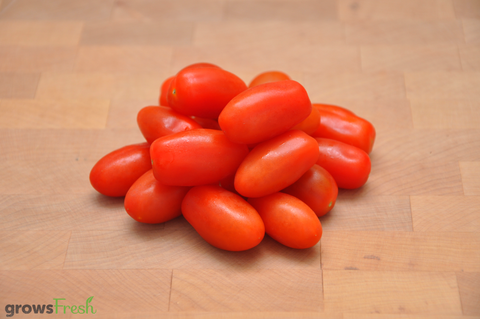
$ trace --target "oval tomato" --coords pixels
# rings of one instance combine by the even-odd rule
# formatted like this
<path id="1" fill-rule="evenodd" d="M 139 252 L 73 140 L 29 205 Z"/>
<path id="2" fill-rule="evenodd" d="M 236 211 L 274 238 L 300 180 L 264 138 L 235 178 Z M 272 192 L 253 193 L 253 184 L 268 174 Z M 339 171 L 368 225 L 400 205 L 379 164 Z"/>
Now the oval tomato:
<path id="1" fill-rule="evenodd" d="M 236 75 L 218 67 L 200 67 L 188 67 L 181 70 L 175 77 L 170 85 L 167 97 L 168 103 L 175 111 L 188 116 L 195 116 L 216 119 L 227 103 L 235 96 L 247 88 L 246 84 Z"/>
<path id="2" fill-rule="evenodd" d="M 192 186 L 215 183 L 228 176 L 234 174 L 239 165 L 248 153 L 248 149 L 246 145 L 230 142 L 222 131 L 207 129 L 203 129 L 190 130 L 158 138 L 151 146 L 151 155 L 154 175 L 160 182 L 166 185 Z"/>
<path id="3" fill-rule="evenodd" d="M 148 143 L 143 143 L 125 146 L 106 155 L 97 162 L 92 169 L 89 176 L 91 184 L 99 193 L 108 196 L 116 197 L 125 196 L 130 187 L 139 177 L 152 168 Z"/>
<path id="4" fill-rule="evenodd" d="M 320 124 L 316 131 L 311 136 L 333 139 L 355 146 L 363 150 L 369 154 L 372 150 L 376 135 L 375 127 L 371 123 L 348 110 L 338 106 L 321 104 L 314 104 L 314 108 L 318 108 L 320 115 Z"/>
<path id="5" fill-rule="evenodd" d="M 312 209 L 318 217 L 320 217 L 328 213 L 334 207 L 338 194 L 338 187 L 334 179 L 328 171 L 316 164 L 315 164 L 303 175 L 294 183 L 281 191 L 291 195 L 300 199 Z"/>
<path id="6" fill-rule="evenodd" d="M 292 129 L 296 129 L 301 130 L 310 135 L 311 135 L 319 128 L 321 119 L 320 118 L 320 114 L 317 108 L 313 107 L 312 108 L 310 115 L 305 119 L 301 122 L 293 127 Z"/>
<path id="7" fill-rule="evenodd" d="M 238 143 L 251 144 L 255 144 L 266 140 L 283 133 L 307 118 L 311 112 L 312 106 L 305 88 L 297 82 L 289 80 L 266 83 L 250 88 L 234 97 L 227 105 L 220 115 L 218 120 L 220 126 L 230 140 Z"/>
<path id="8" fill-rule="evenodd" d="M 136 181 L 129 189 L 125 197 L 124 206 L 128 214 L 135 220 L 143 223 L 154 224 L 166 222 L 181 215 L 181 205 L 183 198 L 191 187 L 177 186 L 171 186 L 163 185 L 154 178 L 153 171 L 149 170 Z"/>
<path id="9" fill-rule="evenodd" d="M 181 206 L 184 218 L 190 223 L 203 239 L 213 246 L 222 249 L 230 251 L 241 251 L 250 249 L 258 245 L 262 240 L 265 234 L 265 228 L 262 220 L 256 210 L 240 196 L 224 189 L 219 186 L 206 185 L 193 187 L 187 194 L 184 199 Z"/>
<path id="10" fill-rule="evenodd" d="M 267 71 L 257 75 L 250 83 L 248 87 L 251 87 L 266 83 L 285 80 L 291 80 L 291 79 L 288 75 L 283 72 L 279 71 Z"/>
<path id="11" fill-rule="evenodd" d="M 317 163 L 319 165 L 329 172 L 335 180 L 339 188 L 350 189 L 358 188 L 364 185 L 368 179 L 371 169 L 371 162 L 367 153 L 361 149 L 351 145 L 335 140 L 323 138 L 316 138 L 320 154 Z"/>
<path id="12" fill-rule="evenodd" d="M 291 130 L 255 146 L 245 158 L 238 168 L 235 176 L 234 185 L 238 193 L 246 197 L 259 197 L 268 195 L 279 191 L 295 182 L 299 178 L 318 160 L 319 152 L 316 140 L 302 131 L 295 130 Z"/>
<path id="13" fill-rule="evenodd" d="M 147 141 L 150 144 L 158 138 L 162 136 L 169 135 L 175 133 L 198 128 L 201 128 L 202 126 L 189 117 L 185 116 L 174 111 L 170 107 L 154 106 L 147 106 L 140 110 L 137 115 L 137 122 L 140 130 Z"/>
<path id="14" fill-rule="evenodd" d="M 291 248 L 300 249 L 304 249 L 312 247 L 318 243 L 322 236 L 322 227 L 318 218 L 310 207 L 296 197 L 283 193 L 275 193 L 264 197 L 247 199 L 248 201 L 257 211 L 260 215 L 264 223 L 266 233 L 275 240 L 282 244 Z"/>
<path id="15" fill-rule="evenodd" d="M 167 99 L 168 90 L 172 81 L 173 81 L 174 77 L 175 76 L 172 76 L 168 78 L 162 83 L 160 91 L 159 104 L 161 106 L 169 106 Z"/>

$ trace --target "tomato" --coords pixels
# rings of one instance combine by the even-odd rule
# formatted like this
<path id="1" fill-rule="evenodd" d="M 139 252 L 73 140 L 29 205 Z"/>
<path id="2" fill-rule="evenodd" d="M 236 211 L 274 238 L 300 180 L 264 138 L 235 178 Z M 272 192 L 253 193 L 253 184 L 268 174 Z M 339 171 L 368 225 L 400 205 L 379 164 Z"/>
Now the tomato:
<path id="1" fill-rule="evenodd" d="M 217 121 L 213 119 L 206 118 L 202 118 L 193 116 L 191 118 L 200 125 L 201 125 L 201 127 L 210 129 L 221 130 L 221 129 Z"/>
<path id="2" fill-rule="evenodd" d="M 128 214 L 135 220 L 143 223 L 154 224 L 166 222 L 181 215 L 181 205 L 183 198 L 191 187 L 177 186 L 171 186 L 163 185 L 154 178 L 153 171 L 149 170 L 136 181 L 129 189 L 125 197 L 124 206 Z"/>
<path id="3" fill-rule="evenodd" d="M 350 189 L 355 189 L 364 185 L 368 179 L 371 169 L 371 162 L 367 153 L 360 148 L 335 140 L 323 138 L 316 138 L 318 144 L 320 155 L 318 159 L 317 164 L 327 170 L 335 180 L 339 188 Z"/>
<path id="4" fill-rule="evenodd" d="M 251 87 L 266 83 L 285 80 L 291 80 L 291 78 L 286 74 L 280 71 L 268 71 L 260 74 L 255 77 L 250 83 L 248 87 Z"/>
<path id="5" fill-rule="evenodd" d="M 334 207 L 338 194 L 338 188 L 334 179 L 328 171 L 318 165 L 315 164 L 293 184 L 282 190 L 282 192 L 292 195 L 298 198 L 308 205 L 315 213 L 319 217 L 320 217 L 328 213 Z"/>
<path id="6" fill-rule="evenodd" d="M 152 168 L 148 143 L 143 143 L 125 146 L 106 155 L 97 162 L 92 169 L 89 176 L 91 184 L 99 193 L 108 196 L 116 197 L 125 196 L 130 187 L 139 177 Z"/>
<path id="7" fill-rule="evenodd" d="M 168 103 L 175 111 L 188 116 L 195 116 L 216 119 L 227 103 L 235 96 L 246 89 L 247 87 L 243 80 L 234 74 L 215 66 L 198 66 L 183 68 L 175 77 L 170 85 L 167 97 Z"/>
<path id="8" fill-rule="evenodd" d="M 310 115 L 304 120 L 298 124 L 293 127 L 293 129 L 296 129 L 301 130 L 310 135 L 311 135 L 319 128 L 320 124 L 320 113 L 317 108 L 313 107 L 312 107 Z"/>
<path id="9" fill-rule="evenodd" d="M 247 199 L 248 201 L 257 211 L 260 215 L 264 223 L 266 233 L 275 240 L 282 244 L 291 248 L 299 249 L 303 249 L 312 247 L 318 243 L 322 236 L 322 228 L 321 223 L 311 208 L 306 204 L 297 198 L 288 194 L 282 193 L 275 193 L 264 197 Z"/>
<path id="10" fill-rule="evenodd" d="M 230 140 L 234 142 L 248 144 L 255 144 L 267 140 L 284 132 L 290 129 L 308 117 L 311 112 L 312 105 L 305 89 L 302 85 L 297 82 L 289 80 L 266 83 L 250 88 L 234 97 L 227 105 L 220 115 L 218 120 L 220 126 Z"/>
<path id="11" fill-rule="evenodd" d="M 219 181 L 220 186 L 224 188 L 225 189 L 238 194 L 238 193 L 235 188 L 234 183 L 235 178 L 235 174 L 233 174 L 226 177 Z"/>
<path id="12" fill-rule="evenodd" d="M 169 106 L 167 99 L 168 90 L 172 81 L 174 78 L 174 76 L 172 76 L 168 78 L 162 83 L 160 91 L 159 104 L 161 106 Z"/>
<path id="13" fill-rule="evenodd" d="M 268 195 L 281 190 L 293 183 L 315 164 L 318 159 L 319 153 L 318 145 L 315 139 L 302 131 L 296 130 L 292 130 L 286 132 L 267 141 L 261 143 L 254 147 L 239 166 L 235 176 L 234 185 L 238 193 L 246 197 L 259 197 Z"/>
<path id="14" fill-rule="evenodd" d="M 202 126 L 189 117 L 185 116 L 174 111 L 170 107 L 154 106 L 147 106 L 140 110 L 137 115 L 137 123 L 143 135 L 149 144 L 153 143 L 153 141 L 162 136 L 193 129 L 201 128 Z"/>
<path id="15" fill-rule="evenodd" d="M 213 183 L 217 183 L 222 179 L 230 175 L 234 174 L 236 170 L 249 151 L 246 145 L 230 142 L 222 131 L 201 128 L 201 129 L 190 130 L 161 137 L 154 141 L 151 146 L 151 155 L 154 175 L 160 182 L 166 185 L 193 186 Z"/>
<path id="16" fill-rule="evenodd" d="M 317 130 L 311 136 L 333 139 L 355 146 L 362 149 L 369 154 L 372 150 L 376 135 L 376 132 L 374 126 L 366 120 L 356 115 L 352 112 L 344 108 L 334 105 L 314 104 L 314 108 L 318 109 L 320 113 L 320 124 Z"/>
<path id="17" fill-rule="evenodd" d="M 263 222 L 256 210 L 245 200 L 238 195 L 226 190 L 219 186 L 207 185 L 193 187 L 186 195 L 181 206 L 182 211 L 185 218 L 199 234 L 204 239 L 213 246 L 224 250 L 233 251 L 241 251 L 250 249 L 258 245 L 264 237 L 265 233 L 265 227 Z"/>

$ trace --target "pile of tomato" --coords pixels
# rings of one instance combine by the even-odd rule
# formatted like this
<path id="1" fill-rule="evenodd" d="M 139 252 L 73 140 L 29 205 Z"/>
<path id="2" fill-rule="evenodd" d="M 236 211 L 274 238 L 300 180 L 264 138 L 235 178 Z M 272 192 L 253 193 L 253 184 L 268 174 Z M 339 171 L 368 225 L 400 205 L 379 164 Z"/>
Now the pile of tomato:
<path id="1" fill-rule="evenodd" d="M 364 186 L 371 171 L 370 153 L 375 139 L 375 130 L 370 122 L 339 106 L 312 103 L 304 87 L 283 72 L 269 71 L 258 75 L 248 86 L 236 75 L 210 63 L 196 63 L 188 66 L 163 82 L 160 91 L 159 106 L 146 106 L 138 112 L 137 122 L 146 142 L 123 147 L 104 156 L 91 170 L 90 179 L 92 186 L 103 195 L 119 197 L 124 196 L 125 211 L 136 221 L 149 224 L 163 223 L 182 215 L 207 242 L 220 249 L 235 251 L 251 249 L 260 243 L 266 234 L 285 246 L 298 249 L 309 248 L 318 243 L 322 236 L 322 226 L 318 217 L 325 215 L 335 206 L 339 188 L 353 189 Z"/>

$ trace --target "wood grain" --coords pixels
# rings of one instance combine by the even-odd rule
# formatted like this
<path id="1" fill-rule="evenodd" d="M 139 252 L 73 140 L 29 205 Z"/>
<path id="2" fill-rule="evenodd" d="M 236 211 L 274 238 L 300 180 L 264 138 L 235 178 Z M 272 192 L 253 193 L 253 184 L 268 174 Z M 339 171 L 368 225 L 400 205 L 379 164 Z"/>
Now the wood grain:
<path id="1" fill-rule="evenodd" d="M 324 270 L 323 274 L 325 310 L 356 313 L 381 314 L 442 314 L 461 315 L 462 311 L 457 289 L 455 273 L 419 272 L 400 272 L 333 270 Z"/>
<path id="2" fill-rule="evenodd" d="M 322 273 L 320 269 L 312 270 L 304 270 L 290 269 L 288 270 L 249 270 L 245 271 L 225 270 L 174 270 L 172 281 L 172 293 L 170 301 L 170 311 L 238 311 L 242 310 L 251 311 L 321 311 L 323 307 L 322 298 Z"/>
<path id="3" fill-rule="evenodd" d="M 406 231 L 412 231 L 412 219 L 410 209 L 410 202 L 408 196 L 370 196 L 366 198 L 362 196 L 350 196 L 340 193 L 334 208 L 326 215 L 320 218 L 323 229 L 328 231 L 355 230 Z"/>
<path id="4" fill-rule="evenodd" d="M 361 46 L 362 69 L 368 71 L 390 70 L 401 71 L 436 71 L 440 70 L 451 71 L 458 71 L 462 69 L 457 46 L 453 44 L 434 44 L 430 45 L 379 45 Z"/>
<path id="5" fill-rule="evenodd" d="M 171 28 L 171 24 L 167 21 L 127 21 L 110 21 L 90 22 L 85 24 L 83 30 L 80 44 L 85 45 L 178 45 L 186 45 L 191 44 L 193 29 L 193 25 L 189 22 L 179 22 L 175 24 L 175 28 Z"/>
<path id="6" fill-rule="evenodd" d="M 426 272 L 439 271 L 466 271 L 475 272 L 479 270 L 480 252 L 479 254 L 480 240 L 478 233 L 460 232 L 450 232 L 446 233 L 442 231 L 434 232 L 390 232 L 337 231 L 333 232 L 326 232 L 322 238 L 322 269 L 345 270 L 390 271 L 422 271 Z"/>
<path id="7" fill-rule="evenodd" d="M 72 71 L 74 66 L 77 52 L 76 46 L 66 46 L 52 47 L 48 46 L 36 48 L 29 47 L 7 46 L 3 46 L 0 51 L 0 72 L 14 72 L 35 73 L 53 71 Z"/>
<path id="8" fill-rule="evenodd" d="M 388 98 L 399 99 L 405 97 L 405 89 L 403 76 L 397 73 L 383 72 L 363 73 L 344 72 L 329 74 L 328 77 L 321 73 L 306 73 L 304 77 L 303 83 L 312 100 L 322 103 L 333 99 L 345 97 L 345 92 L 348 92 L 348 97 L 354 99 L 383 99 Z"/>
<path id="9" fill-rule="evenodd" d="M 346 42 L 349 44 L 364 45 L 399 45 L 414 44 L 418 45 L 422 44 L 453 44 L 465 42 L 462 30 L 462 25 L 460 21 L 453 20 L 437 21 L 426 21 L 418 20 L 404 19 L 402 20 L 393 20 L 375 21 L 369 20 L 345 23 Z"/>
<path id="10" fill-rule="evenodd" d="M 80 3 L 78 2 L 65 0 L 54 0 L 41 4 L 40 2 L 33 0 L 16 0 L 3 12 L 2 17 L 4 19 L 29 20 L 101 20 L 109 18 L 114 0 L 85 0 Z"/>
<path id="11" fill-rule="evenodd" d="M 405 76 L 406 93 L 408 98 L 428 98 L 434 96 L 437 98 L 448 99 L 480 99 L 480 91 L 477 89 L 480 84 L 480 72 L 407 72 L 406 71 Z"/>
<path id="12" fill-rule="evenodd" d="M 0 293 L 0 300 L 13 304 L 55 304 L 54 298 L 62 298 L 66 300 L 59 300 L 58 304 L 69 305 L 85 305 L 86 299 L 93 296 L 89 310 L 97 311 L 94 315 L 102 317 L 119 313 L 129 312 L 136 313 L 160 311 L 166 312 L 168 308 L 170 283 L 172 270 L 157 269 L 155 270 L 58 270 L 0 271 L 0 277 L 2 284 L 2 289 Z M 69 308 L 59 307 L 58 314 L 63 315 L 64 310 L 68 315 Z M 67 289 L 74 286 L 76 289 Z M 76 316 L 71 314 L 72 318 Z"/>
<path id="13" fill-rule="evenodd" d="M 110 100 L 15 100 L 11 100 L 0 100 L 0 127 L 5 128 L 71 128 L 100 129 L 105 128 L 108 115 Z"/>
<path id="14" fill-rule="evenodd" d="M 476 232 L 480 226 L 480 197 L 476 196 L 410 196 L 413 225 L 413 229 L 417 232 L 441 231 L 448 232 Z"/>
<path id="15" fill-rule="evenodd" d="M 225 7 L 225 19 L 231 19 L 254 20 L 270 20 L 293 21 L 318 20 L 325 19 L 337 19 L 337 14 L 336 5 L 335 1 L 329 0 L 318 2 L 319 1 L 303 0 L 299 2 L 286 0 L 274 1 L 263 0 L 251 1 L 231 0 L 226 2 Z"/>
<path id="16" fill-rule="evenodd" d="M 465 38 L 465 42 L 468 44 L 479 44 L 480 42 L 480 21 L 477 19 L 463 19 L 462 22 L 464 33 Z"/>
<path id="17" fill-rule="evenodd" d="M 337 0 L 340 18 L 344 21 L 371 20 L 408 20 L 412 19 L 419 20 L 440 20 L 455 19 L 456 16 L 452 2 L 447 0 L 428 0 L 419 2 L 414 0 L 393 0 L 389 1 L 373 0 L 360 1 L 348 0 Z"/>
<path id="18" fill-rule="evenodd" d="M 74 46 L 79 43 L 81 34 L 83 29 L 83 23 L 74 21 L 21 21 L 12 21 L 2 20 L 0 23 L 0 45 L 33 46 Z"/>
<path id="19" fill-rule="evenodd" d="M 148 227 L 137 223 L 130 223 L 126 229 L 114 231 L 74 231 L 71 238 L 64 268 L 69 269 L 141 269 L 160 268 L 177 269 L 254 269 L 277 268 L 282 269 L 299 268 L 320 269 L 320 244 L 305 250 L 296 250 L 285 247 L 268 237 L 264 239 L 260 245 L 248 251 L 235 253 L 220 250 L 211 246 L 200 237 L 191 226 L 185 224 L 180 227 L 171 227 L 161 224 Z"/>
<path id="20" fill-rule="evenodd" d="M 462 176 L 463 187 L 465 195 L 480 195 L 480 184 L 479 180 L 480 174 L 480 162 L 459 162 Z"/>
<path id="21" fill-rule="evenodd" d="M 0 290 L 1 316 L 7 304 L 48 304 L 61 297 L 70 305 L 83 303 L 92 296 L 97 318 L 238 319 L 242 318 L 415 319 L 479 319 L 480 239 L 480 13 L 479 0 L 155 0 L 0 0 Z M 136 122 L 137 111 L 148 105 L 158 105 L 161 83 L 184 67 L 197 62 L 210 62 L 237 75 L 247 84 L 262 71 L 281 70 L 305 87 L 311 102 L 341 105 L 374 124 L 377 138 L 370 156 L 372 167 L 367 184 L 355 190 L 340 190 L 334 209 L 321 219 L 324 232 L 320 242 L 308 250 L 289 249 L 268 236 L 253 250 L 234 253 L 216 249 L 201 238 L 183 216 L 159 225 L 138 224 L 125 211 L 122 198 L 111 198 L 98 194 L 88 181 L 91 168 L 101 157 L 122 146 L 145 142 Z M 31 317 L 20 310 L 14 317 Z M 74 319 L 77 315 L 64 313 L 59 316 Z M 39 319 L 52 316 L 35 314 Z"/>
<path id="22" fill-rule="evenodd" d="M 464 315 L 480 316 L 480 305 L 477 300 L 480 300 L 480 273 L 476 272 L 458 272 L 457 275 L 457 280 L 459 289 L 463 312 Z"/>
<path id="23" fill-rule="evenodd" d="M 420 129 L 440 129 L 445 128 L 460 129 L 476 129 L 480 127 L 480 100 L 460 99 L 423 99 L 410 99 L 414 127 Z"/>
<path id="24" fill-rule="evenodd" d="M 5 230 L 0 230 L 0 270 L 17 270 L 40 269 L 62 269 L 64 264 L 67 248 L 71 234 L 69 231 L 33 231 L 29 230 L 20 232 Z M 2 286 L 4 285 L 2 280 Z"/>
<path id="25" fill-rule="evenodd" d="M 156 1 L 154 2 L 146 0 L 128 0 L 124 1 L 118 1 L 114 3 L 113 10 L 111 14 L 111 20 L 115 21 L 126 20 L 138 20 L 151 21 L 168 19 L 172 19 L 182 21 L 209 21 L 222 19 L 224 15 L 223 11 L 224 3 L 218 0 L 207 0 L 191 1 L 187 0 L 167 1 Z"/>
<path id="26" fill-rule="evenodd" d="M 93 72 L 95 73 L 43 73 L 38 85 L 36 97 L 40 99 L 44 98 L 67 99 L 71 98 L 76 99 L 88 98 L 95 99 L 149 99 L 158 98 L 160 85 L 168 77 L 161 74 L 150 74 L 146 73 L 140 74 L 124 74 L 102 73 Z"/>
<path id="27" fill-rule="evenodd" d="M 135 73 L 157 73 L 157 70 L 166 69 L 169 65 L 172 52 L 171 48 L 161 47 L 147 47 L 149 48 L 130 46 L 119 47 L 111 46 L 90 46 L 84 47 L 79 50 L 75 68 L 76 72 L 88 72 Z"/>
<path id="28" fill-rule="evenodd" d="M 459 46 L 459 52 L 463 70 L 468 71 L 479 71 L 480 69 L 480 57 L 479 59 L 480 51 L 480 47 L 479 45 L 476 45 L 472 46 Z"/>
<path id="29" fill-rule="evenodd" d="M 33 98 L 35 94 L 40 77 L 40 74 L 36 73 L 0 73 L 0 99 L 23 98 Z"/>

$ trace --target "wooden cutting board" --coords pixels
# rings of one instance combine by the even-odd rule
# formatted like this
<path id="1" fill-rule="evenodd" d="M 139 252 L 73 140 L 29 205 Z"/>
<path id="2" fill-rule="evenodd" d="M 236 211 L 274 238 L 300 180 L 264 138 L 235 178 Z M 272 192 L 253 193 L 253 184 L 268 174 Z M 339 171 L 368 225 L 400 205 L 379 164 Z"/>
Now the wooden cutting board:
<path id="1" fill-rule="evenodd" d="M 82 310 L 101 318 L 480 318 L 480 3 L 475 0 L 327 0 L 323 1 L 299 0 L 182 0 L 176 1 L 120 0 L 0 0 L 0 314 L 29 317 L 43 308 L 61 317 L 77 318 Z M 158 105 L 160 83 L 183 67 L 194 62 L 210 62 L 238 75 L 247 83 L 260 72 L 280 69 L 305 86 L 313 102 L 341 105 L 373 123 L 378 133 L 371 157 L 373 170 L 365 187 L 351 191 L 341 190 L 335 208 L 321 220 L 325 232 L 319 244 L 309 250 L 290 250 L 267 237 L 256 249 L 238 253 L 221 251 L 208 245 L 182 217 L 154 226 L 137 223 L 125 213 L 122 198 L 108 198 L 95 192 L 88 181 L 90 169 L 102 156 L 122 146 L 145 141 L 136 125 L 136 114 L 143 106 Z"/>

